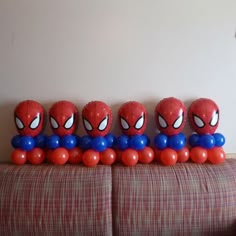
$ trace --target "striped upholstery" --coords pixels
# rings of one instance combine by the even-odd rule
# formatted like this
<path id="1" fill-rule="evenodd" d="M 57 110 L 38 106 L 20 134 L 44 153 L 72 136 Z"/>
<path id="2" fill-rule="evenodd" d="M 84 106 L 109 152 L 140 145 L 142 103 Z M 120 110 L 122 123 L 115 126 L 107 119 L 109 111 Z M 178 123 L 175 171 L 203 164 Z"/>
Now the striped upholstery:
<path id="1" fill-rule="evenodd" d="M 165 167 L 155 164 L 145 166 L 141 164 L 131 168 L 120 165 L 113 166 L 113 231 L 114 235 L 136 235 L 134 236 L 152 235 L 236 235 L 236 160 L 230 159 L 220 165 L 185 163 L 183 164 L 179 163 L 171 167 Z"/>
<path id="2" fill-rule="evenodd" d="M 63 235 L 111 235 L 112 233 L 111 180 L 111 167 L 99 165 L 95 168 L 87 168 L 83 166 L 73 165 L 58 166 L 45 164 L 37 166 L 28 165 L 18 166 L 7 164 L 0 164 L 0 235 L 14 235 L 18 236 L 37 235 L 53 235 L 58 236 Z"/>
<path id="3" fill-rule="evenodd" d="M 130 168 L 117 164 L 112 167 L 99 165 L 92 169 L 81 165 L 70 165 L 58 166 L 46 164 L 37 166 L 29 165 L 18 166 L 9 164 L 0 164 L 0 235 L 14 235 L 18 236 L 39 235 L 53 235 L 58 236 L 63 235 L 138 235 L 232 235 L 236 235 L 236 159 L 229 159 L 220 165 L 207 164 L 199 165 L 192 163 L 177 164 L 171 167 L 163 166 L 154 163 L 149 165 L 138 165 Z"/>

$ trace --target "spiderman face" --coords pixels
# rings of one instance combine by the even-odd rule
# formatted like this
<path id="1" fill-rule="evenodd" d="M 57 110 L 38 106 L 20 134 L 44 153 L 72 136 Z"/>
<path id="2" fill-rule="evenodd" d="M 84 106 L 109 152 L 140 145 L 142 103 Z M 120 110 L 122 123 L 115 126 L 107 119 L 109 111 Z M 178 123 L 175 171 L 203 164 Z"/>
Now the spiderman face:
<path id="1" fill-rule="evenodd" d="M 209 99 L 205 98 L 201 98 L 196 100 L 190 105 L 189 112 L 189 118 L 190 124 L 194 131 L 198 133 L 199 134 L 213 134 L 216 130 L 218 126 L 219 122 L 219 109 L 215 102 Z"/>
<path id="2" fill-rule="evenodd" d="M 183 129 L 186 122 L 186 109 L 184 104 L 178 99 L 173 97 L 169 97 L 162 100 L 158 103 L 155 109 L 155 118 L 158 129 L 163 133 L 167 135 L 175 135 L 181 132 L 182 128 Z"/>
<path id="3" fill-rule="evenodd" d="M 53 133 L 59 136 L 71 135 L 75 132 L 78 120 L 78 111 L 75 105 L 72 103 L 68 101 L 58 101 L 51 107 L 49 111 L 49 115 L 50 125 L 53 131 Z"/>
<path id="4" fill-rule="evenodd" d="M 143 134 L 146 128 L 147 120 L 147 112 L 144 106 L 140 103 L 135 101 L 131 101 L 131 102 L 124 103 L 120 108 L 118 113 L 119 115 L 119 119 L 121 128 L 123 133 L 130 136 L 135 135 L 139 135 Z"/>
<path id="5" fill-rule="evenodd" d="M 90 102 L 84 107 L 82 111 L 83 123 L 85 129 L 88 134 L 89 135 L 93 137 L 102 136 L 103 136 L 107 135 L 110 130 L 112 123 L 112 114 L 111 110 L 109 106 L 103 102 L 99 101 L 93 101 L 91 102 Z"/>
<path id="6" fill-rule="evenodd" d="M 44 112 L 43 108 L 38 102 L 31 100 L 25 100 L 18 104 L 14 111 L 15 123 L 17 129 L 20 135 L 24 135 L 31 136 L 33 137 L 37 135 L 41 132 L 43 128 L 44 116 Z"/>

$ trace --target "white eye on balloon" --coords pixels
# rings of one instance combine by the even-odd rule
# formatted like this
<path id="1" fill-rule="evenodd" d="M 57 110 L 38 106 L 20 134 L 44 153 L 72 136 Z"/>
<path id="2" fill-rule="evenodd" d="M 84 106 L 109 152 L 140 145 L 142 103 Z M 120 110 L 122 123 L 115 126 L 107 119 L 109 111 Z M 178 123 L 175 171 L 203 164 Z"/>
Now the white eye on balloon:
<path id="1" fill-rule="evenodd" d="M 130 126 L 127 121 L 123 118 L 120 118 L 120 122 L 122 127 L 124 130 L 128 130 L 130 127 Z"/>
<path id="2" fill-rule="evenodd" d="M 37 115 L 30 124 L 30 126 L 28 126 L 32 129 L 35 129 L 39 126 L 41 118 L 40 113 L 37 114 Z"/>
<path id="3" fill-rule="evenodd" d="M 53 129 L 58 129 L 59 127 L 59 126 L 56 120 L 52 117 L 50 117 L 50 122 Z"/>
<path id="4" fill-rule="evenodd" d="M 21 130 L 22 129 L 25 127 L 22 121 L 17 117 L 15 117 L 15 121 L 17 128 Z"/>
<path id="5" fill-rule="evenodd" d="M 136 122 L 134 127 L 136 127 L 134 128 L 138 130 L 142 128 L 144 124 L 145 118 L 144 113 Z"/>
<path id="6" fill-rule="evenodd" d="M 64 125 L 65 130 L 66 129 L 69 129 L 73 126 L 74 122 L 74 114 L 72 114 L 72 116 L 68 118 Z"/>
<path id="7" fill-rule="evenodd" d="M 83 121 L 85 129 L 89 131 L 93 130 L 93 128 L 91 124 L 90 125 L 89 121 L 87 121 L 84 117 Z"/>
<path id="8" fill-rule="evenodd" d="M 158 115 L 158 121 L 161 128 L 166 128 L 168 125 L 164 118 L 160 115 Z"/>
<path id="9" fill-rule="evenodd" d="M 210 122 L 210 125 L 214 127 L 215 126 L 217 125 L 219 118 L 219 112 L 217 111 L 213 116 Z"/>
<path id="10" fill-rule="evenodd" d="M 104 131 L 106 128 L 107 127 L 109 118 L 108 115 L 100 122 L 100 123 L 98 127 L 99 132 L 100 131 Z"/>
<path id="11" fill-rule="evenodd" d="M 182 125 L 184 118 L 184 113 L 180 116 L 179 116 L 173 124 L 173 128 L 177 129 Z"/>
<path id="12" fill-rule="evenodd" d="M 195 124 L 197 127 L 201 128 L 205 126 L 205 123 L 202 119 L 195 115 L 193 115 L 193 120 Z"/>

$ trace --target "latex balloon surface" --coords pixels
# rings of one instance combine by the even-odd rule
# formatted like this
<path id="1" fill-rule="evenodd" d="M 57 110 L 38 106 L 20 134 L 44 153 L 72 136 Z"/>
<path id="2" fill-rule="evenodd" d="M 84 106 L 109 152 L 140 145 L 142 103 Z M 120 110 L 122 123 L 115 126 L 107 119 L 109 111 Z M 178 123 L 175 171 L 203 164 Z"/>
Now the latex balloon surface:
<path id="1" fill-rule="evenodd" d="M 122 130 L 123 133 L 130 136 L 133 135 L 138 135 L 143 134 L 146 128 L 147 122 L 147 113 L 146 109 L 141 103 L 134 101 L 129 101 L 131 102 L 124 103 L 120 108 L 118 112 L 119 116 L 120 126 Z"/>
<path id="2" fill-rule="evenodd" d="M 218 126 L 219 122 L 219 109 L 217 105 L 213 100 L 206 98 L 201 98 L 196 100 L 190 105 L 189 112 L 189 118 L 190 124 L 193 130 L 199 134 L 213 134 L 216 130 Z"/>
<path id="3" fill-rule="evenodd" d="M 53 105 L 50 109 L 49 111 L 49 115 L 50 125 L 52 129 L 54 134 L 61 136 L 73 134 L 75 132 L 78 120 L 78 111 L 75 105 L 69 101 L 66 101 L 62 100 L 64 101 L 59 101 L 54 104 Z"/>
<path id="4" fill-rule="evenodd" d="M 16 107 L 14 112 L 15 124 L 18 131 L 20 135 L 25 135 L 33 137 L 37 135 L 41 132 L 43 128 L 44 118 L 44 112 L 43 108 L 40 103 L 37 102 L 32 100 L 27 100 L 20 102 Z"/>
<path id="5" fill-rule="evenodd" d="M 112 112 L 109 106 L 105 103 L 101 101 L 94 101 L 90 102 L 86 105 L 85 106 L 82 111 L 83 124 L 86 131 L 90 136 L 95 137 L 100 136 L 104 136 L 108 134 L 110 130 L 112 123 Z"/>
<path id="6" fill-rule="evenodd" d="M 182 101 L 178 99 L 173 97 L 168 97 L 170 98 L 165 98 L 160 101 L 157 105 L 155 109 L 155 118 L 157 126 L 160 131 L 161 132 L 167 135 L 175 135 L 181 132 L 182 128 L 183 129 L 186 122 L 186 110 L 185 106 Z"/>

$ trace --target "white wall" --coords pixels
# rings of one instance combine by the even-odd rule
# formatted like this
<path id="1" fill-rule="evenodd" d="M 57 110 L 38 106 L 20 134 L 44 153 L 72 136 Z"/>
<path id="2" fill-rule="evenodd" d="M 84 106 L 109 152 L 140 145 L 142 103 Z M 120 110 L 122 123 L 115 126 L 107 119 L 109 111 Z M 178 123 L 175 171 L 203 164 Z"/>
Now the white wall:
<path id="1" fill-rule="evenodd" d="M 62 99 L 68 99 L 75 103 L 80 110 L 89 101 L 97 99 L 107 102 L 112 108 L 115 116 L 118 108 L 122 103 L 128 100 L 138 100 L 146 105 L 150 116 L 148 132 L 152 137 L 156 129 L 153 120 L 153 109 L 157 102 L 164 97 L 175 96 L 183 100 L 187 105 L 196 98 L 207 97 L 214 99 L 220 107 L 221 118 L 218 130 L 226 136 L 227 140 L 225 147 L 226 152 L 236 152 L 236 95 L 235 91 L 236 83 L 236 0 L 200 0 L 196 1 L 186 0 L 174 1 L 156 0 L 41 0 L 0 0 L 0 79 L 1 83 L 0 92 L 0 161 L 9 161 L 11 149 L 10 140 L 16 133 L 13 120 L 13 110 L 18 102 L 25 99 L 34 99 L 42 103 L 47 110 L 53 102 Z M 112 128 L 116 132 L 116 122 Z M 80 123 L 79 132 L 83 130 Z"/>

